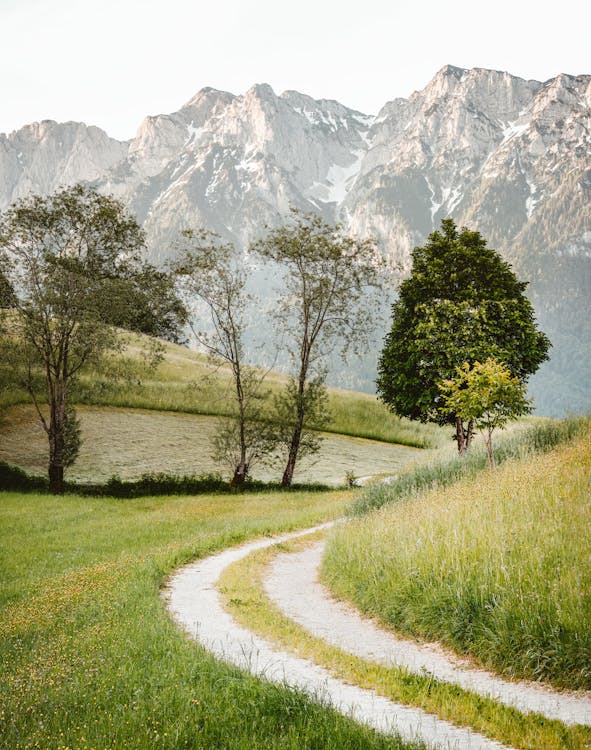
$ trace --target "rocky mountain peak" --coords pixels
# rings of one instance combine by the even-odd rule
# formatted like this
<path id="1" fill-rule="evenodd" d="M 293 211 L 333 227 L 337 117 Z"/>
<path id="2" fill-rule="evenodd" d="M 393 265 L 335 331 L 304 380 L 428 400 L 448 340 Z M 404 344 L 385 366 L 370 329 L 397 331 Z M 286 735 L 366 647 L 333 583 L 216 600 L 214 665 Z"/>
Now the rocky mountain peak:
<path id="1" fill-rule="evenodd" d="M 100 128 L 77 122 L 58 123 L 52 120 L 44 120 L 23 127 L 7 135 L 0 135 L 0 211 L 17 199 L 33 193 L 47 194 L 60 186 L 82 181 L 92 181 L 102 178 L 106 171 L 126 157 L 129 144 L 111 138 Z"/>
<path id="2" fill-rule="evenodd" d="M 266 83 L 259 83 L 254 85 L 244 94 L 246 100 L 256 98 L 265 101 L 270 101 L 275 102 L 277 96 L 271 86 Z"/>
<path id="3" fill-rule="evenodd" d="M 131 142 L 116 142 L 99 129 L 79 123 L 36 122 L 0 139 L 0 208 L 30 192 L 45 193 L 76 181 L 89 181 L 123 199 L 144 225 L 155 261 L 170 255 L 178 229 L 204 226 L 245 248 L 266 226 L 282 222 L 292 206 L 319 213 L 330 221 L 338 220 L 353 234 L 376 237 L 384 252 L 402 269 L 408 268 L 413 247 L 421 244 L 445 216 L 477 229 L 532 281 L 532 293 L 554 341 L 554 359 L 559 362 L 564 332 L 590 318 L 591 203 L 591 76 L 561 74 L 546 82 L 526 80 L 501 71 L 445 65 L 422 90 L 386 103 L 376 117 L 357 112 L 333 100 L 317 99 L 290 89 L 278 96 L 268 84 L 256 84 L 241 96 L 210 88 L 201 89 L 176 112 L 146 117 Z M 575 320 L 566 313 L 565 300 L 578 312 Z M 581 399 L 591 407 L 591 384 Z M 581 333 L 579 338 L 591 344 L 591 336 Z"/>

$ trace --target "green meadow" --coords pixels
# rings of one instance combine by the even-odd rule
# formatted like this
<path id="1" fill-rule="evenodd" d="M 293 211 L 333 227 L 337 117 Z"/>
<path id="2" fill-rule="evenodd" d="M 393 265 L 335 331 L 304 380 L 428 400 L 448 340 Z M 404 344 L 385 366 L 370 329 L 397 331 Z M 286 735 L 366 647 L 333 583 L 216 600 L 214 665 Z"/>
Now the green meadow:
<path id="1" fill-rule="evenodd" d="M 84 373 L 80 378 L 75 391 L 75 402 L 83 405 L 133 408 L 156 411 L 215 416 L 232 416 L 232 381 L 227 367 L 212 367 L 206 355 L 172 343 L 164 342 L 164 359 L 153 372 L 146 365 L 148 338 L 144 336 L 125 334 L 128 343 L 124 352 L 107 358 L 102 368 Z M 373 395 L 333 388 L 328 388 L 330 419 L 325 429 L 329 432 L 422 448 L 439 446 L 444 438 L 442 431 L 435 426 L 418 424 L 395 416 Z M 269 371 L 264 386 L 265 403 L 270 406 L 272 398 L 288 381 L 285 375 Z M 13 390 L 0 394 L 0 412 L 8 406 L 29 401 L 25 393 Z"/>
<path id="2" fill-rule="evenodd" d="M 323 567 L 324 580 L 341 596 L 353 600 L 358 607 L 402 633 L 422 639 L 438 641 L 511 678 L 541 680 L 566 689 L 591 689 L 591 558 L 589 554 L 589 530 L 591 526 L 591 429 L 580 421 L 577 437 L 548 451 L 508 460 L 493 474 L 483 469 L 465 477 L 391 498 L 378 509 L 365 514 L 338 528 L 330 539 Z"/>
<path id="3" fill-rule="evenodd" d="M 364 728 L 303 694 L 264 682 L 212 658 L 177 628 L 166 611 L 161 594 L 168 575 L 184 563 L 248 539 L 306 527 L 348 514 L 352 519 L 331 533 L 322 576 L 334 591 L 399 632 L 441 643 L 506 676 L 539 679 L 567 689 L 591 688 L 591 559 L 589 555 L 591 448 L 588 421 L 525 420 L 499 440 L 499 470 L 492 476 L 478 450 L 463 462 L 454 456 L 447 431 L 394 418 L 373 396 L 330 389 L 331 420 L 317 461 L 302 465 L 300 479 L 343 485 L 346 474 L 397 474 L 399 480 L 354 491 L 180 495 L 123 499 L 8 492 L 0 493 L 0 569 L 0 746 L 8 749 L 201 748 L 316 748 L 419 748 Z M 198 473 L 220 469 L 209 462 L 211 438 L 220 419 L 229 417 L 230 380 L 223 368 L 213 373 L 202 355 L 167 344 L 164 362 L 152 373 L 142 363 L 144 340 L 135 338 L 126 359 L 116 358 L 102 372 L 83 376 L 76 391 L 84 445 L 69 477 L 81 481 L 104 481 L 113 475 L 132 479 L 147 472 Z M 311 640 L 277 615 L 262 595 L 260 582 L 265 561 L 263 555 L 228 574 L 229 606 L 252 627 L 332 667 L 342 676 L 522 748 L 583 748 L 589 745 L 589 731 L 521 714 L 429 678 L 376 669 Z M 0 410 L 0 458 L 38 475 L 46 469 L 46 438 L 25 395 L 15 391 L 4 394 Z M 286 378 L 269 374 L 267 404 Z M 255 602 L 241 613 L 235 602 Z M 271 480 L 273 470 L 265 468 L 259 477 Z"/>
<path id="4" fill-rule="evenodd" d="M 0 591 L 0 746 L 7 749 L 136 748 L 232 748 L 336 748 L 399 749 L 412 747 L 368 730 L 296 692 L 272 685 L 215 660 L 177 628 L 166 612 L 160 593 L 168 574 L 183 563 L 251 537 L 312 525 L 341 515 L 350 496 L 336 492 L 282 496 L 256 495 L 145 498 L 130 500 L 6 493 L 1 496 L 0 511 L 2 581 Z"/>

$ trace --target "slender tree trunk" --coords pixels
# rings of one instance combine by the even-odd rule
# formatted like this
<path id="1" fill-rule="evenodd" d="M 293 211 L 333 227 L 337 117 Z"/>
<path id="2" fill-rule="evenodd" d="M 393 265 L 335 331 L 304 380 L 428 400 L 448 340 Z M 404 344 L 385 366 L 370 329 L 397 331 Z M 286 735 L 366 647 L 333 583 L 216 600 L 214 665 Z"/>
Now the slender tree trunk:
<path id="1" fill-rule="evenodd" d="M 474 424 L 473 420 L 469 420 L 467 427 L 465 438 L 465 450 L 468 450 L 472 442 L 474 434 Z"/>
<path id="2" fill-rule="evenodd" d="M 64 482 L 64 469 L 63 465 L 49 463 L 49 491 L 53 494 L 57 494 L 59 495 L 64 494 L 65 489 Z"/>
<path id="3" fill-rule="evenodd" d="M 496 467 L 492 440 L 492 430 L 488 428 L 487 433 L 487 438 L 486 436 L 485 441 L 487 452 L 490 471 L 494 471 Z"/>
<path id="4" fill-rule="evenodd" d="M 293 433 L 287 460 L 285 468 L 283 473 L 281 485 L 287 487 L 291 486 L 299 449 L 302 428 L 297 424 Z"/>
<path id="5" fill-rule="evenodd" d="M 52 420 L 49 439 L 50 447 L 50 453 L 48 473 L 49 475 L 49 489 L 52 494 L 63 494 L 65 489 L 64 484 L 64 434 L 63 419 L 61 423 Z"/>
<path id="6" fill-rule="evenodd" d="M 465 438 L 463 422 L 462 418 L 456 415 L 456 438 L 459 455 L 465 454 L 467 448 Z"/>
<path id="7" fill-rule="evenodd" d="M 288 456 L 281 483 L 282 487 L 287 487 L 291 486 L 292 482 L 299 450 L 304 423 L 305 415 L 305 390 L 307 365 L 306 368 L 302 367 L 298 384 L 297 401 L 296 418 L 292 434 Z"/>
<path id="8" fill-rule="evenodd" d="M 233 478 L 231 482 L 231 488 L 242 488 L 245 484 L 248 473 L 248 465 L 244 459 L 241 459 L 240 463 L 236 466 Z"/>
<path id="9" fill-rule="evenodd" d="M 242 374 L 237 355 L 233 364 L 236 393 L 236 397 L 238 405 L 238 417 L 240 456 L 239 462 L 235 468 L 234 475 L 231 484 L 231 488 L 241 488 L 245 483 L 248 471 L 246 436 L 246 413 L 244 389 L 242 382 Z M 233 344 L 236 350 L 236 341 L 233 340 Z"/>
<path id="10" fill-rule="evenodd" d="M 50 415 L 48 435 L 49 441 L 49 464 L 48 471 L 50 492 L 54 494 L 64 494 L 64 463 L 65 441 L 65 414 L 66 384 L 59 379 L 48 376 L 48 388 Z"/>
<path id="11" fill-rule="evenodd" d="M 300 368 L 298 380 L 296 411 L 296 418 L 292 433 L 288 457 L 281 482 L 282 488 L 291 486 L 296 463 L 299 453 L 301 440 L 306 414 L 306 385 L 310 363 L 310 357 L 315 338 L 309 335 L 310 316 L 308 307 L 304 313 L 304 330 L 300 350 Z"/>

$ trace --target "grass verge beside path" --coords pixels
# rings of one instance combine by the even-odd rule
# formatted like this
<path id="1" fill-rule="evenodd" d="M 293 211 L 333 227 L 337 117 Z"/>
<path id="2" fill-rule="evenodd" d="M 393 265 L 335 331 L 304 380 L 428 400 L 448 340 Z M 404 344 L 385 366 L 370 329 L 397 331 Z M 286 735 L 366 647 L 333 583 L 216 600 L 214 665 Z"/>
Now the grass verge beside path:
<path id="1" fill-rule="evenodd" d="M 303 694 L 272 685 L 218 662 L 180 632 L 166 613 L 158 592 L 166 575 L 178 565 L 254 536 L 309 526 L 341 515 L 346 501 L 339 493 L 285 495 L 166 497 L 125 500 L 0 493 L 0 527 L 2 531 L 0 609 L 0 747 L 21 750 L 37 747 L 50 750 L 81 748 L 140 750 L 192 748 L 240 750 L 263 748 L 298 750 L 303 747 L 323 749 L 411 750 L 314 703 Z"/>
<path id="2" fill-rule="evenodd" d="M 470 654 L 485 666 L 510 677 L 547 681 L 558 688 L 591 690 L 591 558 L 589 554 L 589 529 L 591 525 L 591 432 L 588 427 L 583 436 L 548 453 L 506 462 L 494 475 L 484 471 L 474 477 L 400 501 L 336 529 L 329 540 L 323 566 L 324 580 L 339 596 L 354 601 L 358 607 L 403 634 L 440 641 L 462 654 Z"/>
<path id="3" fill-rule="evenodd" d="M 266 567 L 278 553 L 298 550 L 318 539 L 317 535 L 284 543 L 259 551 L 228 567 L 222 576 L 219 585 L 226 608 L 238 622 L 285 650 L 311 660 L 329 670 L 335 677 L 364 688 L 373 689 L 379 694 L 399 703 L 421 708 L 459 726 L 469 726 L 482 734 L 516 748 L 543 750 L 585 750 L 591 742 L 591 729 L 584 727 L 567 727 L 560 722 L 531 714 L 522 714 L 517 710 L 428 676 L 414 675 L 401 668 L 390 668 L 359 658 L 337 648 L 310 634 L 301 626 L 285 616 L 267 596 L 263 586 Z"/>

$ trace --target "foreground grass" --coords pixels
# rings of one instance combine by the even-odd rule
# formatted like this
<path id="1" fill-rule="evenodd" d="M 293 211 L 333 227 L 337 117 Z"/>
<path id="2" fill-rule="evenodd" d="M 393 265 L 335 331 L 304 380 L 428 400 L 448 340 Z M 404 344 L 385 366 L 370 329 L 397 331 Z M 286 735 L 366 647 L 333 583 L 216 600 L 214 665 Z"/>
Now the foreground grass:
<path id="1" fill-rule="evenodd" d="M 493 476 L 486 471 L 457 483 L 398 501 L 336 530 L 329 542 L 323 568 L 324 577 L 333 590 L 402 633 L 441 641 L 462 653 L 471 654 L 483 664 L 509 676 L 548 681 L 558 687 L 591 689 L 591 561 L 588 536 L 591 520 L 591 433 L 588 428 L 582 437 L 551 452 L 506 462 Z"/>
<path id="2" fill-rule="evenodd" d="M 421 708 L 459 726 L 468 726 L 482 734 L 516 748 L 543 750 L 583 750 L 591 745 L 591 729 L 584 727 L 570 727 L 534 714 L 523 714 L 515 709 L 426 675 L 412 674 L 401 668 L 388 667 L 354 656 L 331 645 L 307 632 L 304 628 L 285 616 L 267 596 L 263 585 L 266 569 L 277 553 L 296 551 L 315 540 L 313 536 L 258 551 L 228 567 L 222 576 L 219 585 L 226 608 L 238 622 L 284 649 L 323 666 L 339 679 L 372 690 L 396 702 Z"/>
<path id="3" fill-rule="evenodd" d="M 101 498 L 57 497 L 0 493 L 0 527 L 2 531 L 0 609 L 0 747 L 16 750 L 39 747 L 54 750 L 72 748 L 170 749 L 187 748 L 350 748 L 387 749 L 408 747 L 361 727 L 299 694 L 264 682 L 218 662 L 179 632 L 165 611 L 159 592 L 167 574 L 179 564 L 254 536 L 311 525 L 341 515 L 347 497 L 336 493 L 271 496 L 160 497 L 120 501 Z"/>

